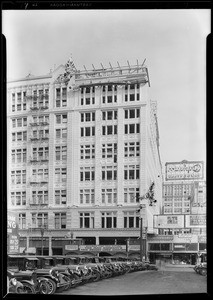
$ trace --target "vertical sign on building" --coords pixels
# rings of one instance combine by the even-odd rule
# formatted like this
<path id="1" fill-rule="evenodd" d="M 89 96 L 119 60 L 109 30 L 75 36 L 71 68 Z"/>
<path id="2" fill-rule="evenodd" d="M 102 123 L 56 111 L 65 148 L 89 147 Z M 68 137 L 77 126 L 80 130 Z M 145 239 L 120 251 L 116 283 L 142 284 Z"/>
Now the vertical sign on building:
<path id="1" fill-rule="evenodd" d="M 8 211 L 7 220 L 7 241 L 8 245 L 7 250 L 8 248 L 8 253 L 19 253 L 19 240 L 18 225 L 17 218 L 15 213 L 11 212 Z"/>

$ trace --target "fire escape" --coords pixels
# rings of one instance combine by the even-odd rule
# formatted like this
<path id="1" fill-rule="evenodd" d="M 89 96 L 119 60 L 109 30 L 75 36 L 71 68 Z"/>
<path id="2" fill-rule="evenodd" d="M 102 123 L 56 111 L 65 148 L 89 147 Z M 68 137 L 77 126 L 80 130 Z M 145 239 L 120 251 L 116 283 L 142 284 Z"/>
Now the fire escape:
<path id="1" fill-rule="evenodd" d="M 28 183 L 30 187 L 30 191 L 29 208 L 35 211 L 37 220 L 36 220 L 34 225 L 32 222 L 31 229 L 40 229 L 47 228 L 47 224 L 45 224 L 44 220 L 40 221 L 38 219 L 42 216 L 40 210 L 43 208 L 48 206 L 48 181 L 49 173 L 48 169 L 49 153 L 49 146 L 48 142 L 49 138 L 49 115 L 44 113 L 49 107 L 49 91 L 48 89 L 36 91 L 38 90 L 34 91 L 33 95 L 28 96 L 28 100 L 30 100 L 30 122 L 28 138 L 28 145 L 31 153 L 29 157 L 30 169 L 30 175 L 28 179 Z"/>

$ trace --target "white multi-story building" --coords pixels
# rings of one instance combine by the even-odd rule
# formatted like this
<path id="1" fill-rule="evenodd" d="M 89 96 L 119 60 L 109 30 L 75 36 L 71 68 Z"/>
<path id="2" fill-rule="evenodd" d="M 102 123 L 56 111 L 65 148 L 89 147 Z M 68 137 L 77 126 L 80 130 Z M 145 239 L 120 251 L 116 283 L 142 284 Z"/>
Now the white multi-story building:
<path id="1" fill-rule="evenodd" d="M 125 67 L 115 67 L 81 71 L 77 70 L 70 59 L 67 64 L 61 66 L 44 76 L 28 76 L 19 80 L 8 82 L 7 110 L 8 142 L 8 210 L 16 212 L 19 220 L 20 250 L 26 249 L 40 253 L 42 248 L 46 254 L 60 254 L 67 250 L 75 250 L 69 243 L 69 237 L 84 239 L 84 251 L 125 251 L 126 239 L 136 239 L 140 236 L 138 206 L 138 196 L 145 194 L 151 183 L 155 183 L 155 198 L 159 201 L 153 206 L 146 205 L 142 211 L 143 225 L 147 232 L 148 237 L 156 232 L 153 226 L 153 215 L 159 214 L 161 210 L 162 188 L 162 171 L 159 150 L 159 136 L 157 118 L 157 105 L 155 101 L 150 100 L 149 93 L 150 88 L 148 70 L 145 65 L 129 65 Z M 115 245 L 110 248 L 105 245 Z"/>

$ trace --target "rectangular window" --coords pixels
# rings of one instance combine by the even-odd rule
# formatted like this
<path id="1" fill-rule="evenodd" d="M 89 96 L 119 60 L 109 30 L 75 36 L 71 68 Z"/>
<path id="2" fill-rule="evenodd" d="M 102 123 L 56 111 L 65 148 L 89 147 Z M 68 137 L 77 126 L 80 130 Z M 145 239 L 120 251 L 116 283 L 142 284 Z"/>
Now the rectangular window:
<path id="1" fill-rule="evenodd" d="M 22 163 L 26 162 L 26 149 L 12 149 L 12 163 Z"/>
<path id="2" fill-rule="evenodd" d="M 124 156 L 127 157 L 139 157 L 140 155 L 140 143 L 138 142 L 126 142 L 124 145 Z"/>
<path id="3" fill-rule="evenodd" d="M 65 205 L 67 203 L 66 190 L 55 190 L 55 204 L 58 205 Z"/>
<path id="4" fill-rule="evenodd" d="M 22 118 L 12 119 L 12 127 L 14 128 L 23 127 L 27 126 L 27 118 L 25 117 L 26 118 Z"/>
<path id="5" fill-rule="evenodd" d="M 139 228 L 139 216 L 136 215 L 136 212 L 124 212 L 124 228 Z"/>
<path id="6" fill-rule="evenodd" d="M 55 168 L 55 182 L 58 183 L 66 182 L 67 176 L 67 169 L 65 168 Z"/>
<path id="7" fill-rule="evenodd" d="M 124 179 L 127 180 L 134 180 L 139 179 L 139 165 L 125 165 L 124 168 Z"/>
<path id="8" fill-rule="evenodd" d="M 37 191 L 39 190 L 35 191 L 32 191 L 32 197 L 30 201 L 30 204 L 43 205 L 41 204 L 46 205 L 48 204 L 48 192 L 49 191 L 45 190 L 40 191 L 42 190 Z"/>
<path id="9" fill-rule="evenodd" d="M 67 146 L 56 146 L 55 149 L 55 157 L 56 161 L 62 160 L 66 160 L 67 158 Z"/>
<path id="10" fill-rule="evenodd" d="M 107 96 L 107 103 L 112 103 L 112 96 Z"/>
<path id="11" fill-rule="evenodd" d="M 117 189 L 115 188 L 111 189 L 102 189 L 102 203 L 105 204 L 112 204 L 112 203 L 116 204 L 117 202 Z"/>
<path id="12" fill-rule="evenodd" d="M 95 112 L 90 112 L 86 113 L 81 113 L 81 122 L 88 122 L 95 121 Z"/>
<path id="13" fill-rule="evenodd" d="M 102 158 L 113 159 L 115 163 L 116 161 L 117 163 L 117 143 L 110 143 L 106 144 L 102 144 Z"/>
<path id="14" fill-rule="evenodd" d="M 61 129 L 56 129 L 56 139 L 61 139 L 59 138 L 66 139 L 67 137 L 67 128 L 59 128 Z"/>
<path id="15" fill-rule="evenodd" d="M 129 119 L 138 118 L 140 117 L 140 109 L 138 108 L 136 109 L 131 109 L 125 110 L 125 119 Z"/>
<path id="16" fill-rule="evenodd" d="M 102 180 L 117 180 L 117 166 L 103 166 L 102 169 Z"/>
<path id="17" fill-rule="evenodd" d="M 82 127 L 81 130 L 81 137 L 83 137 L 94 136 L 95 134 L 95 127 L 93 126 L 91 127 Z"/>
<path id="18" fill-rule="evenodd" d="M 95 145 L 93 144 L 87 144 L 89 145 L 84 144 L 86 145 L 81 145 L 80 148 L 80 157 L 82 160 L 87 159 L 91 159 L 95 158 Z"/>
<path id="19" fill-rule="evenodd" d="M 93 212 L 87 213 L 89 212 L 82 212 L 84 213 L 80 213 L 79 220 L 80 218 L 80 228 L 94 228 L 94 214 Z"/>
<path id="20" fill-rule="evenodd" d="M 56 107 L 66 107 L 67 105 L 67 88 L 63 87 L 62 89 L 60 88 L 56 88 L 56 101 L 55 103 Z"/>
<path id="21" fill-rule="evenodd" d="M 95 180 L 95 174 L 94 167 L 81 167 L 80 170 L 80 181 L 91 181 Z"/>
<path id="22" fill-rule="evenodd" d="M 83 204 L 94 204 L 94 189 L 81 189 L 80 192 L 80 203 Z"/>
<path id="23" fill-rule="evenodd" d="M 139 202 L 139 187 L 133 187 L 131 188 L 124 188 L 124 202 L 127 203 L 135 203 Z"/>
<path id="24" fill-rule="evenodd" d="M 117 217 L 116 212 L 103 212 L 102 215 L 102 228 L 117 228 Z"/>
<path id="25" fill-rule="evenodd" d="M 108 125 L 106 126 L 102 126 L 102 135 L 116 135 L 117 133 L 117 125 Z"/>
<path id="26" fill-rule="evenodd" d="M 25 184 L 26 182 L 26 170 L 14 170 L 16 171 L 11 171 L 11 184 Z"/>
<path id="27" fill-rule="evenodd" d="M 103 111 L 102 114 L 102 120 L 117 120 L 117 111 L 115 110 L 113 111 Z"/>
<path id="28" fill-rule="evenodd" d="M 47 230 L 48 226 L 48 213 L 32 213 L 32 228 L 46 228 Z"/>
<path id="29" fill-rule="evenodd" d="M 58 114 L 54 117 L 56 117 L 56 124 L 67 124 L 67 114 Z"/>
<path id="30" fill-rule="evenodd" d="M 129 98 L 131 102 L 132 101 L 135 101 L 135 94 L 130 94 L 129 96 L 131 97 Z"/>
<path id="31" fill-rule="evenodd" d="M 86 98 L 85 100 L 85 104 L 88 105 L 92 104 L 91 103 L 90 98 Z"/>
<path id="32" fill-rule="evenodd" d="M 21 131 L 23 132 L 18 132 L 12 133 L 12 141 L 14 142 L 27 141 L 27 131 Z"/>
<path id="33" fill-rule="evenodd" d="M 125 134 L 131 134 L 140 133 L 140 125 L 139 123 L 137 124 L 125 124 L 124 126 L 124 130 Z"/>
<path id="34" fill-rule="evenodd" d="M 22 229 L 26 229 L 26 214 L 24 213 L 19 213 L 19 228 Z"/>
<path id="35" fill-rule="evenodd" d="M 24 191 L 20 192 L 11 192 L 11 205 L 14 206 L 25 206 L 26 204 L 26 192 L 22 192 Z"/>
<path id="36" fill-rule="evenodd" d="M 66 229 L 66 221 L 67 223 L 66 217 L 66 213 L 55 213 L 55 229 Z"/>

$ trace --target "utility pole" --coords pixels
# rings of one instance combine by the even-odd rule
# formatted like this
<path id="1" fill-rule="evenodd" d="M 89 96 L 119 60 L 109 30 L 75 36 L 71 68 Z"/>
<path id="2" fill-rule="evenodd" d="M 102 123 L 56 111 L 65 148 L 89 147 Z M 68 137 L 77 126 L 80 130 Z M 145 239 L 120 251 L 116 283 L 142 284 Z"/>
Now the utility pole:
<path id="1" fill-rule="evenodd" d="M 147 233 L 145 231 L 145 239 L 144 248 L 143 245 L 143 226 L 142 209 L 145 208 L 146 210 L 146 203 L 144 206 L 142 203 L 143 200 L 148 200 L 149 202 L 149 206 L 153 206 L 157 201 L 158 200 L 154 199 L 154 182 L 152 182 L 149 188 L 148 192 L 143 195 L 138 197 L 138 199 L 140 202 L 139 209 L 136 210 L 140 213 L 140 250 L 140 259 L 142 262 L 143 258 L 143 254 L 145 255 L 145 259 L 147 259 L 147 255 L 146 253 L 147 249 L 146 244 L 146 235 Z"/>
<path id="2" fill-rule="evenodd" d="M 43 257 L 43 242 L 44 232 L 44 228 L 41 228 L 41 254 Z"/>
<path id="3" fill-rule="evenodd" d="M 143 239 L 142 241 L 143 233 L 143 219 L 144 218 L 140 217 L 140 260 L 142 263 L 143 257 Z"/>

